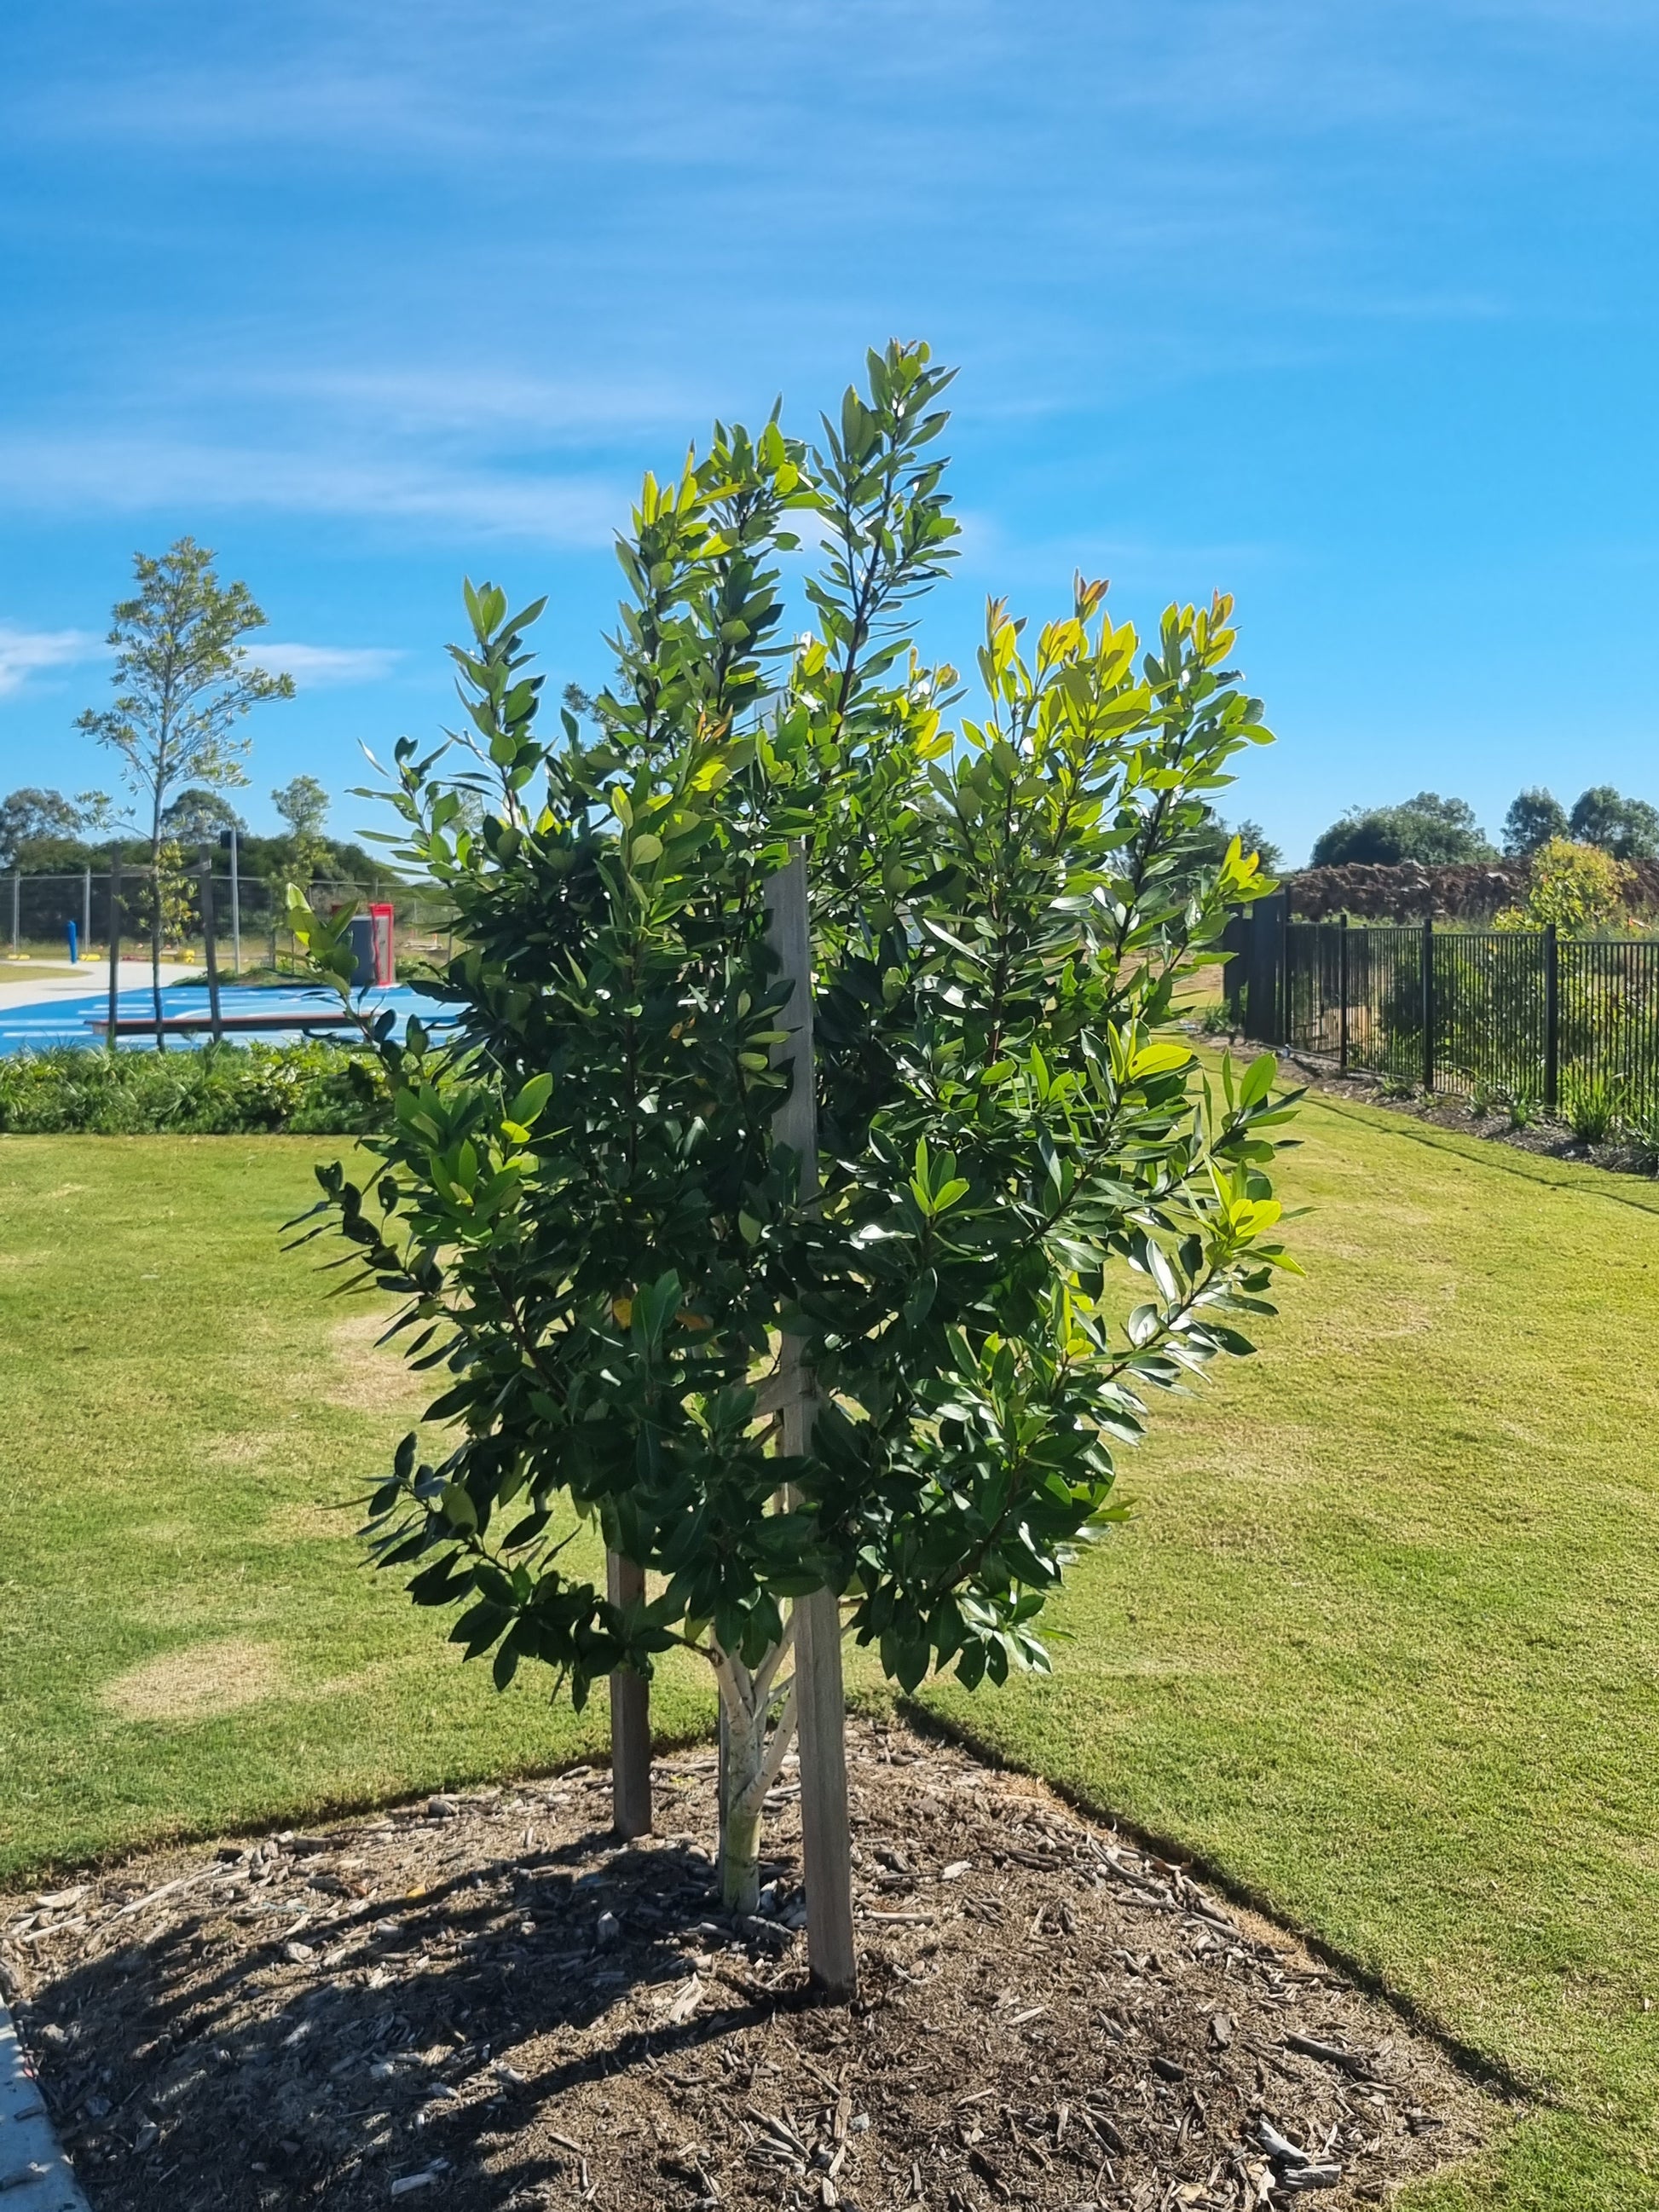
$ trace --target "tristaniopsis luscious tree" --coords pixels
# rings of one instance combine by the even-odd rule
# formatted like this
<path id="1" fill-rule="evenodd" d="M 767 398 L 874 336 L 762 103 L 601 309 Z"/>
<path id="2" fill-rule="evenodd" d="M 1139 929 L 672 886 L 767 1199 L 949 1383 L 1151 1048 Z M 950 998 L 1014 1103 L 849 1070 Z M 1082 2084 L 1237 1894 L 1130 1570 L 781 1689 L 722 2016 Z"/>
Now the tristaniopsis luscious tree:
<path id="1" fill-rule="evenodd" d="M 995 603 L 979 660 L 986 706 L 953 728 L 954 672 L 926 665 L 909 638 L 909 603 L 941 574 L 955 535 L 935 452 L 945 377 L 922 346 L 890 345 L 811 451 L 772 421 L 758 436 L 723 427 L 676 483 L 647 481 L 620 554 L 628 580 L 611 690 L 544 735 L 524 635 L 538 611 L 468 587 L 471 640 L 453 651 L 471 726 L 463 757 L 399 743 L 395 781 L 405 857 L 453 898 L 457 951 L 434 994 L 454 1024 L 442 1034 L 374 1023 L 397 1111 L 368 1188 L 326 1169 L 320 1212 L 358 1247 L 364 1276 L 405 1300 L 397 1330 L 412 1360 L 443 1378 L 429 1418 L 449 1427 L 435 1466 L 407 1437 L 372 1504 L 374 1553 L 427 1605 L 464 1607 L 452 1633 L 506 1683 L 527 1659 L 548 1664 L 581 1701 L 595 1678 L 685 1645 L 712 1667 L 727 1719 L 722 1884 L 734 1906 L 755 1900 L 762 1802 L 788 1742 L 791 1604 L 827 1587 L 852 1635 L 905 1687 L 945 1667 L 970 1686 L 1046 1662 L 1037 1620 L 1078 1546 L 1115 1516 L 1113 1449 L 1140 1435 L 1148 1399 L 1246 1342 L 1281 1250 L 1267 1173 L 1289 1102 L 1270 1096 L 1271 1062 L 1207 1082 L 1173 1020 L 1182 985 L 1215 954 L 1226 910 L 1262 888 L 1237 842 L 1197 875 L 1191 852 L 1234 755 L 1268 734 L 1231 675 L 1231 602 L 1170 609 L 1146 656 L 1092 582 L 1034 641 Z M 788 992 L 768 933 L 766 886 L 799 850 L 811 887 L 819 1150 L 814 1177 L 775 1130 Z M 823 546 L 809 635 L 785 639 L 779 554 L 802 518 Z M 584 1520 L 652 1577 L 639 1601 L 614 1607 L 568 1547 Z M 780 1455 L 775 1389 L 788 1340 L 817 1385 L 809 1449 Z M 295 930 L 323 972 L 349 973 L 341 933 L 291 893 Z"/>

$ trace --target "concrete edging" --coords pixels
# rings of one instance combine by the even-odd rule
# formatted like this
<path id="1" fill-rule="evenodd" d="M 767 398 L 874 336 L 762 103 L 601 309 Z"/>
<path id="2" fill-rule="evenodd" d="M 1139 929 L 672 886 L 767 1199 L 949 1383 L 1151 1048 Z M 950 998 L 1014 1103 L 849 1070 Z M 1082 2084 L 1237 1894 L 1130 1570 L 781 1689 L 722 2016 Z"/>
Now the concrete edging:
<path id="1" fill-rule="evenodd" d="M 20 2042 L 9 2009 L 0 2002 L 0 2200 L 7 2212 L 91 2212 L 88 2202 L 52 2128 L 39 2081 Z"/>

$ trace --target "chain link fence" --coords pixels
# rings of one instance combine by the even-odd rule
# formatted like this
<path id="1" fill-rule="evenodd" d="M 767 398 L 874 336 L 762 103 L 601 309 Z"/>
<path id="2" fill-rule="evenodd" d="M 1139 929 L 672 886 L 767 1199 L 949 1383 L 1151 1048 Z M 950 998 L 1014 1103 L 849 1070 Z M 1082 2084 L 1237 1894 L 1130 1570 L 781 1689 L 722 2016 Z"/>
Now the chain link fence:
<path id="1" fill-rule="evenodd" d="M 85 870 L 75 874 L 39 875 L 13 872 L 0 877 L 0 937 L 14 958 L 66 959 L 71 924 L 81 955 L 106 961 L 111 937 L 112 873 Z M 286 884 L 239 875 L 234 889 L 224 856 L 216 856 L 213 884 L 215 933 L 220 962 L 228 971 L 286 973 L 295 968 L 294 948 L 285 920 Z M 393 948 L 400 972 L 448 958 L 453 914 L 446 897 L 432 888 L 317 882 L 308 887 L 313 906 L 323 912 L 345 905 L 390 904 L 393 909 Z M 185 963 L 204 959 L 198 881 L 185 872 L 163 883 L 164 945 L 168 957 Z M 124 957 L 142 957 L 149 952 L 156 886 L 147 867 L 121 870 L 116 919 Z"/>

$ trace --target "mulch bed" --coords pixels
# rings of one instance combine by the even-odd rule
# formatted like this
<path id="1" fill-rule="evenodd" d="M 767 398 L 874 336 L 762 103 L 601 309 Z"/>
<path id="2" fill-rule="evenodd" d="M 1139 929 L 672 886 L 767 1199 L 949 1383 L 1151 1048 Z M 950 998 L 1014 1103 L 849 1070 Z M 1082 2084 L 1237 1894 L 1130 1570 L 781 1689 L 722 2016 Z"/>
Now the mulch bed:
<path id="1" fill-rule="evenodd" d="M 275 1837 L 149 1855 L 41 1897 L 0 1900 L 0 1977 L 94 2212 L 441 2204 L 448 2212 L 824 2206 L 1185 2208 L 1376 2202 L 1399 2180 L 1469 2153 L 1503 2116 L 1438 2046 L 1290 1940 L 1042 1788 L 901 1727 L 854 1722 L 849 1737 L 862 1982 L 850 2010 L 811 2002 L 799 1922 L 798 1784 L 774 1793 L 763 1915 L 738 1925 L 714 1907 L 713 1757 L 670 1754 L 658 1762 L 658 1836 L 625 1846 L 609 1836 L 608 1776 L 589 1769 Z"/>

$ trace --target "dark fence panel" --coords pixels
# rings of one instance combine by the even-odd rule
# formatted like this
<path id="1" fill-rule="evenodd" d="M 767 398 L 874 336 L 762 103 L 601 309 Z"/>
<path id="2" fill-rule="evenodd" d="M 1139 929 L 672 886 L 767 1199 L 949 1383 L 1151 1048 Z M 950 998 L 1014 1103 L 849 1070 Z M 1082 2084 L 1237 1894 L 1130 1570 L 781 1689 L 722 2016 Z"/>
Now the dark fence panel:
<path id="1" fill-rule="evenodd" d="M 1436 1088 L 1465 1095 L 1500 1091 L 1541 1099 L 1546 1087 L 1546 939 L 1540 933 L 1458 931 L 1435 933 L 1432 943 Z"/>
<path id="2" fill-rule="evenodd" d="M 1234 1019 L 1253 1036 L 1449 1094 L 1504 1093 L 1545 1105 L 1568 1104 L 1588 1085 L 1614 1094 L 1621 1111 L 1659 1115 L 1659 941 L 1645 939 L 1558 939 L 1556 933 L 1289 922 L 1277 898 L 1247 911 L 1228 931 L 1227 1000 Z"/>
<path id="3" fill-rule="evenodd" d="M 1649 941 L 1583 939 L 1561 942 L 1558 984 L 1560 1079 L 1563 1098 L 1585 1083 L 1607 1085 L 1632 1103 L 1650 1110 L 1659 1103 L 1659 946 Z"/>

